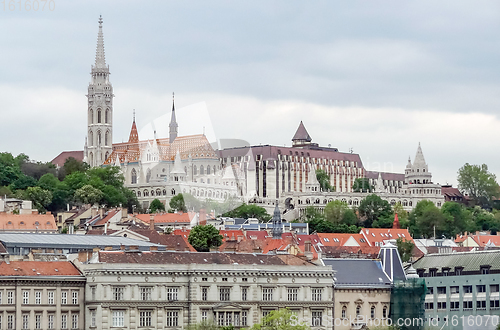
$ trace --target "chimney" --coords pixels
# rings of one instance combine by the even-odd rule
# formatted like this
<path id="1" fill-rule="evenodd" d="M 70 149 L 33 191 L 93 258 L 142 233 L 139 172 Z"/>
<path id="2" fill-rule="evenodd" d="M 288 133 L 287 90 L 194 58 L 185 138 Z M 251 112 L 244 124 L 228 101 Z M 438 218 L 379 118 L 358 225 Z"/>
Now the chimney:
<path id="1" fill-rule="evenodd" d="M 122 213 L 121 217 L 123 218 L 121 219 L 126 218 L 128 217 L 128 211 L 126 207 L 121 209 Z"/>
<path id="2" fill-rule="evenodd" d="M 202 225 L 206 225 L 206 213 L 205 209 L 200 209 L 199 214 L 199 224 Z"/>
<path id="3" fill-rule="evenodd" d="M 151 214 L 150 217 L 150 230 L 155 230 L 154 214 Z"/>
<path id="4" fill-rule="evenodd" d="M 94 217 L 97 215 L 97 209 L 96 207 L 92 207 L 91 210 L 91 216 Z"/>
<path id="5" fill-rule="evenodd" d="M 104 235 L 107 235 L 107 229 L 108 223 L 105 223 L 104 226 Z"/>
<path id="6" fill-rule="evenodd" d="M 104 209 L 103 208 L 99 208 L 99 214 L 101 219 L 105 218 L 104 217 L 103 214 L 104 216 Z"/>

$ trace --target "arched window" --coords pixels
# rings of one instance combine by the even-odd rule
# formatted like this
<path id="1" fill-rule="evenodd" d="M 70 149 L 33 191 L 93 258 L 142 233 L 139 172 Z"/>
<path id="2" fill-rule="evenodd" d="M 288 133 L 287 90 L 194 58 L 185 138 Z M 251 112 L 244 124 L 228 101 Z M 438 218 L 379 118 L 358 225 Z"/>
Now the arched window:
<path id="1" fill-rule="evenodd" d="M 207 166 L 207 175 L 210 175 L 211 169 L 210 171 L 210 166 Z"/>
<path id="2" fill-rule="evenodd" d="M 105 138 L 105 145 L 107 146 L 111 145 L 109 144 L 110 140 L 110 132 L 108 131 L 106 131 Z"/>
<path id="3" fill-rule="evenodd" d="M 143 196 L 145 197 L 149 196 L 149 192 L 146 190 L 143 191 Z"/>
<path id="4" fill-rule="evenodd" d="M 175 195 L 175 189 L 172 188 L 171 191 L 171 195 Z"/>
<path id="5" fill-rule="evenodd" d="M 163 195 L 166 196 L 167 194 L 167 193 L 166 189 L 163 189 Z"/>
<path id="6" fill-rule="evenodd" d="M 151 178 L 151 170 L 149 169 L 148 168 L 146 178 L 146 182 L 149 183 Z"/>
<path id="7" fill-rule="evenodd" d="M 101 123 L 101 109 L 98 109 L 97 114 L 97 123 Z"/>
<path id="8" fill-rule="evenodd" d="M 109 109 L 106 109 L 105 114 L 105 123 L 109 123 Z"/>
<path id="9" fill-rule="evenodd" d="M 371 306 L 371 308 L 370 315 L 371 319 L 375 319 L 375 306 Z"/>
<path id="10" fill-rule="evenodd" d="M 200 167 L 200 175 L 204 175 L 204 168 L 202 164 Z"/>
<path id="11" fill-rule="evenodd" d="M 92 166 L 93 166 L 94 162 L 93 155 L 92 151 L 89 156 L 89 165 Z"/>
<path id="12" fill-rule="evenodd" d="M 137 196 L 140 197 L 141 197 L 141 191 L 137 191 Z"/>
<path id="13" fill-rule="evenodd" d="M 131 184 L 136 184 L 137 182 L 137 173 L 135 169 L 132 169 L 131 174 Z"/>
<path id="14" fill-rule="evenodd" d="M 382 317 L 385 318 L 387 318 L 388 314 L 387 316 L 388 313 L 387 312 L 387 306 L 384 306 L 383 309 Z"/>
<path id="15" fill-rule="evenodd" d="M 344 318 L 345 320 L 347 312 L 347 308 L 348 307 L 344 306 L 342 308 L 342 312 L 341 316 L 343 320 Z"/>
<path id="16" fill-rule="evenodd" d="M 89 112 L 89 123 L 93 124 L 93 111 L 92 108 Z"/>
<path id="17" fill-rule="evenodd" d="M 105 156 L 105 160 L 107 160 L 109 156 L 109 152 L 106 152 Z"/>
<path id="18" fill-rule="evenodd" d="M 101 145 L 101 133 L 102 132 L 98 131 L 97 140 L 97 145 Z"/>
<path id="19" fill-rule="evenodd" d="M 89 131 L 88 144 L 89 146 L 93 146 L 94 144 L 93 136 L 93 132 L 91 131 Z"/>
<path id="20" fill-rule="evenodd" d="M 151 196 L 155 196 L 155 191 L 153 190 L 151 190 Z"/>
<path id="21" fill-rule="evenodd" d="M 356 308 L 356 315 L 357 317 L 360 316 L 361 312 L 361 305 L 357 305 Z"/>
<path id="22" fill-rule="evenodd" d="M 214 164 L 213 169 L 213 173 L 215 176 L 216 172 L 216 167 Z"/>
<path id="23" fill-rule="evenodd" d="M 156 189 L 156 196 L 160 196 L 161 195 L 161 191 L 158 187 L 158 189 Z"/>
<path id="24" fill-rule="evenodd" d="M 193 174 L 196 175 L 197 175 L 197 169 L 196 165 L 193 165 Z"/>

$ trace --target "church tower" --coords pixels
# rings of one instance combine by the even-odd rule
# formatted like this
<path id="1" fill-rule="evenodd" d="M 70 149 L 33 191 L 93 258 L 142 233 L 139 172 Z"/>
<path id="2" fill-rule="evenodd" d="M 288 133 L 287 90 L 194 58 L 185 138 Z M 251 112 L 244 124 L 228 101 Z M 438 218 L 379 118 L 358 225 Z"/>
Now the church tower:
<path id="1" fill-rule="evenodd" d="M 95 65 L 91 65 L 91 82 L 89 83 L 87 96 L 88 100 L 88 122 L 87 137 L 85 157 L 87 163 L 92 167 L 97 166 L 101 166 L 112 152 L 112 125 L 113 103 L 113 91 L 111 83 L 109 81 L 109 67 L 105 61 L 104 44 L 102 28 L 103 18 L 99 17 L 99 27 L 96 52 Z"/>
<path id="2" fill-rule="evenodd" d="M 174 93 L 173 96 L 172 110 L 171 117 L 171 121 L 169 125 L 169 143 L 171 144 L 176 139 L 178 132 L 178 125 L 176 121 L 175 110 Z"/>

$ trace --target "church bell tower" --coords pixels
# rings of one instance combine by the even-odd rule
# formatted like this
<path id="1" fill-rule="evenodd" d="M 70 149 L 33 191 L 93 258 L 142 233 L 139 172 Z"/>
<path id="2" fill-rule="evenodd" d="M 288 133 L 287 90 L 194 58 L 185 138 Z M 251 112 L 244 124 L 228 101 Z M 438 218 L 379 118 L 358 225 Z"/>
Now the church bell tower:
<path id="1" fill-rule="evenodd" d="M 99 25 L 95 63 L 91 68 L 91 82 L 89 83 L 87 96 L 88 100 L 88 120 L 87 137 L 84 159 L 91 167 L 97 166 L 101 166 L 112 152 L 112 126 L 113 104 L 113 89 L 109 79 L 109 67 L 105 61 L 104 42 L 103 38 L 102 25 L 103 21 L 101 16 L 98 21 Z"/>

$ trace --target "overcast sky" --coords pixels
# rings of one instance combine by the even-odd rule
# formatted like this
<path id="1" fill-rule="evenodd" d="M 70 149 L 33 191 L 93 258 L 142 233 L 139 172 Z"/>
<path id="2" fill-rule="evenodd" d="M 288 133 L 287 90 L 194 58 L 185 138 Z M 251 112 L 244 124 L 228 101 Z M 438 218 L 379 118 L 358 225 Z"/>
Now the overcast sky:
<path id="1" fill-rule="evenodd" d="M 102 13 L 106 57 L 114 90 L 114 143 L 128 139 L 134 108 L 139 129 L 171 110 L 172 91 L 176 93 L 176 105 L 188 112 L 204 102 L 210 118 L 203 126 L 220 138 L 242 139 L 252 144 L 291 145 L 291 139 L 301 119 L 315 142 L 358 153 L 367 169 L 403 172 L 409 155 L 413 160 L 419 141 L 435 182 L 456 184 L 456 172 L 465 163 L 486 164 L 500 177 L 500 165 L 497 147 L 500 140 L 500 2 L 496 1 L 292 1 L 135 1 L 51 0 L 43 11 L 16 7 L 15 11 L 0 7 L 0 151 L 28 154 L 34 160 L 49 161 L 64 150 L 82 150 L 86 131 L 86 91 L 90 78 L 90 66 L 94 63 L 99 17 Z M 188 121 L 195 114 L 185 113 L 179 124 L 179 133 L 202 132 L 203 128 Z"/>

